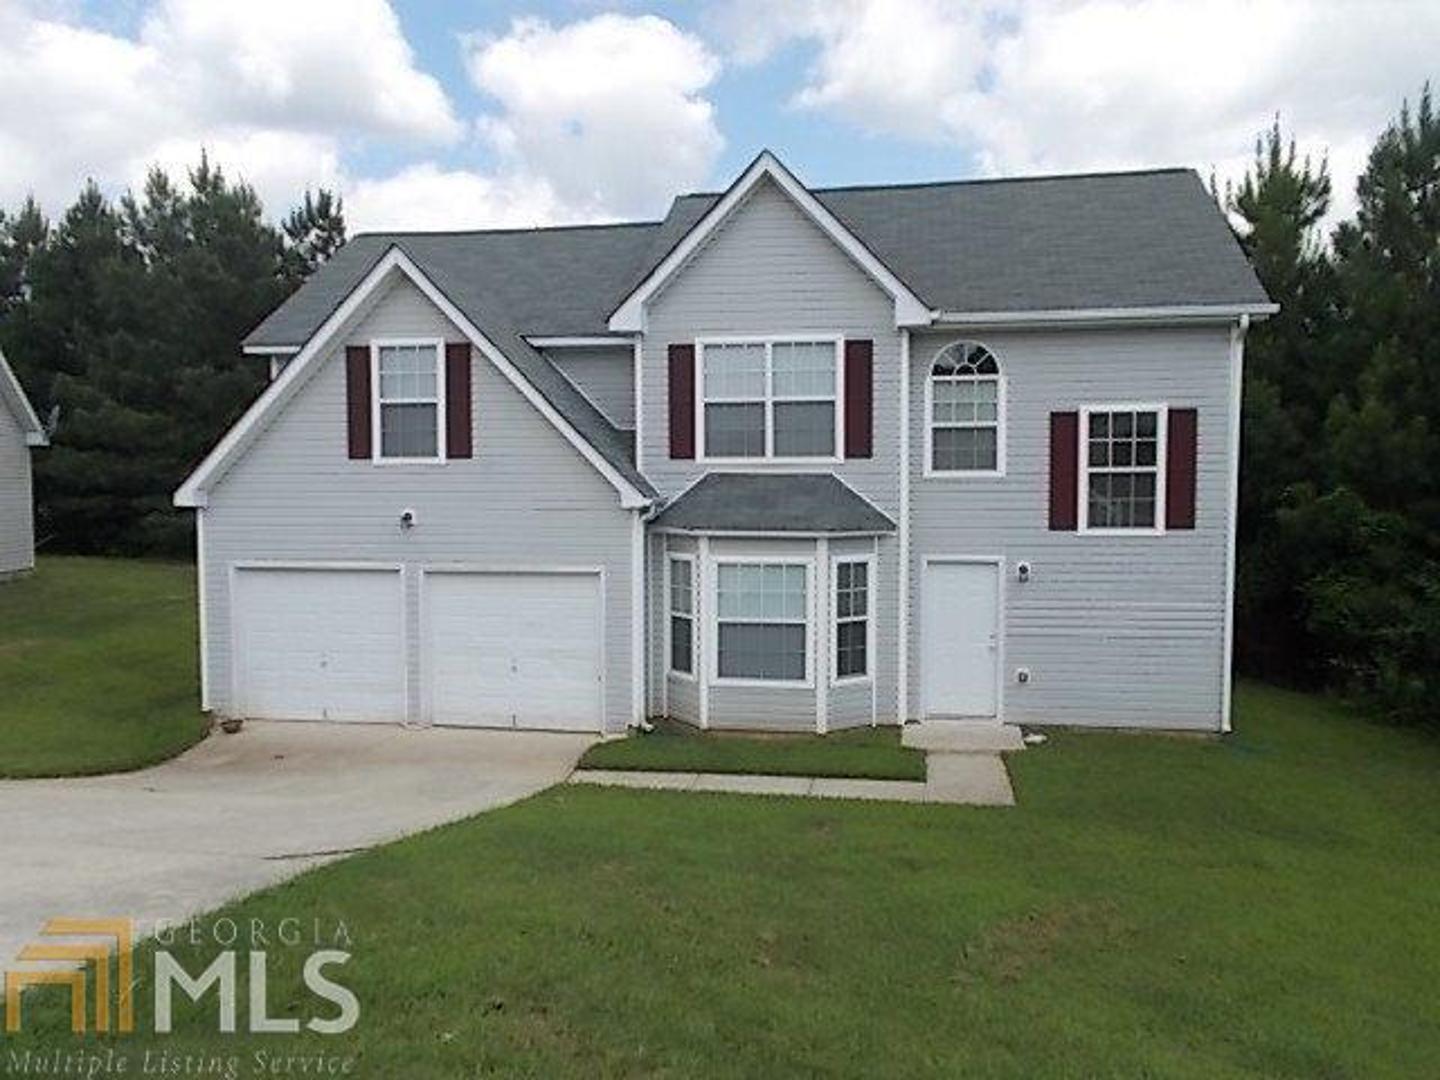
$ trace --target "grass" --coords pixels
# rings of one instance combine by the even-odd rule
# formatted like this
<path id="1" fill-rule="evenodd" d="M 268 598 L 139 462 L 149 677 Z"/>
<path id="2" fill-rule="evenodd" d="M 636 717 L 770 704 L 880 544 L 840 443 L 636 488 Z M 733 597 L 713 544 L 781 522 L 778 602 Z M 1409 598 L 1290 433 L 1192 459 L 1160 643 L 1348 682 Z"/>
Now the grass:
<path id="1" fill-rule="evenodd" d="M 0 777 L 28 777 L 90 774 L 134 769 L 169 758 L 202 738 L 207 724 L 198 706 L 194 568 L 188 565 L 81 558 L 42 558 L 33 574 L 0 586 Z"/>
<path id="2" fill-rule="evenodd" d="M 674 722 L 659 724 L 653 733 L 599 744 L 589 750 L 581 760 L 581 767 L 600 769 L 762 774 L 912 780 L 925 780 L 925 760 L 922 752 L 901 746 L 896 728 L 861 728 L 825 735 L 778 735 L 754 736 L 732 733 L 702 732 Z"/>
<path id="3" fill-rule="evenodd" d="M 215 1035 L 214 996 L 178 1014 L 175 1035 L 89 1040 L 134 1055 L 146 1047 L 238 1058 L 243 1076 L 256 1052 L 353 1057 L 362 1077 L 836 1076 L 1381 1078 L 1433 1075 L 1440 1048 L 1435 988 L 1440 965 L 1440 749 L 1432 740 L 1363 721 L 1322 700 L 1244 685 L 1237 706 L 1238 735 L 1222 740 L 1059 732 L 1044 746 L 1010 758 L 1020 803 L 1012 810 L 630 791 L 562 786 L 523 803 L 333 864 L 224 909 L 227 918 L 347 926 L 353 960 L 331 976 L 356 991 L 364 1013 L 349 1034 L 287 1036 Z M 62 994 L 46 988 L 27 1004 L 26 1035 L 6 1037 L 6 1051 L 75 1047 Z M 303 989 L 297 971 L 308 949 L 271 949 L 270 1014 L 332 1013 Z M 140 958 L 140 1031 L 150 1026 L 150 959 Z M 174 950 L 193 973 L 217 954 L 214 944 Z"/>

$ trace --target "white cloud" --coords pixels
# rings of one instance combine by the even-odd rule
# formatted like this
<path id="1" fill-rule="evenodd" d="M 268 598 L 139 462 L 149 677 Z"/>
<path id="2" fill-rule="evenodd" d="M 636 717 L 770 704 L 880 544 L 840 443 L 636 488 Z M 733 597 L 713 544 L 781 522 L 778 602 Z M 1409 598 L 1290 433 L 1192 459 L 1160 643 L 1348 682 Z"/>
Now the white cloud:
<path id="1" fill-rule="evenodd" d="M 141 40 L 166 62 L 169 89 L 202 116 L 326 132 L 352 130 L 444 142 L 458 138 L 463 130 L 436 78 L 419 70 L 393 10 L 382 0 L 255 0 L 216 3 L 212 0 L 164 0 L 144 21 Z"/>
<path id="2" fill-rule="evenodd" d="M 0 0 L 0 205 L 12 206 L 32 190 L 53 213 L 68 205 L 87 176 L 112 193 L 139 185 L 153 163 L 178 176 L 197 161 L 203 146 L 228 175 L 254 184 L 272 214 L 282 215 L 306 187 L 327 186 L 342 193 L 351 229 L 532 225 L 659 213 L 676 190 L 705 183 L 723 144 L 706 91 L 719 72 L 719 61 L 700 40 L 660 17 L 602 14 L 561 25 L 518 18 L 499 36 L 464 35 L 459 43 L 472 81 L 493 103 L 477 121 L 461 121 L 437 79 L 420 68 L 386 0 L 245 0 L 154 0 L 129 33 L 102 27 L 65 0 Z M 457 167 L 416 155 L 387 177 L 357 175 L 345 154 L 364 145 L 397 150 L 485 150 L 495 163 L 483 169 Z"/>
<path id="3" fill-rule="evenodd" d="M 826 111 L 871 132 L 952 143 L 974 154 L 986 173 L 1001 174 L 1183 164 L 1237 178 L 1249 163 L 1252 142 L 1276 112 L 1315 157 L 1329 150 L 1339 213 L 1353 208 L 1353 181 L 1375 136 L 1432 72 L 1434 42 L 1440 39 L 1440 8 L 1432 3 L 1384 2 L 1363 7 L 1332 0 L 1306 5 L 1278 0 L 998 0 L 964 6 L 932 0 L 834 0 L 773 7 L 751 0 L 736 0 L 716 18 L 737 60 L 754 63 L 794 40 L 813 44 L 817 56 L 791 101 L 796 108 Z"/>
<path id="4" fill-rule="evenodd" d="M 539 19 L 516 19 L 504 36 L 471 35 L 465 39 L 468 67 L 475 85 L 495 99 L 500 110 L 481 118 L 477 130 L 498 154 L 509 183 L 535 182 L 549 187 L 573 215 L 589 218 L 659 212 L 674 193 L 704 182 L 724 143 L 715 122 L 715 110 L 703 93 L 719 74 L 719 62 L 700 40 L 659 17 L 604 14 L 558 27 Z"/>
<path id="5" fill-rule="evenodd" d="M 498 177 L 465 170 L 444 170 L 429 162 L 408 167 L 387 178 L 353 180 L 345 188 L 345 215 L 352 232 L 367 231 L 523 227 L 547 224 L 566 219 L 569 211 L 546 182 L 537 178 Z"/>
<path id="6" fill-rule="evenodd" d="M 127 37 L 61 19 L 49 8 L 0 3 L 0 205 L 12 205 L 32 190 L 53 211 L 66 206 L 88 176 L 112 190 L 139 182 L 150 164 L 158 161 L 176 171 L 195 162 L 203 145 L 230 174 L 252 182 L 274 211 L 279 212 L 307 185 L 338 183 L 342 141 L 357 136 L 401 137 L 422 144 L 451 142 L 463 132 L 437 80 L 417 69 L 393 13 L 383 0 L 308 0 L 300 4 L 266 0 L 216 4 L 200 0 L 164 0 L 148 11 L 136 36 Z"/>

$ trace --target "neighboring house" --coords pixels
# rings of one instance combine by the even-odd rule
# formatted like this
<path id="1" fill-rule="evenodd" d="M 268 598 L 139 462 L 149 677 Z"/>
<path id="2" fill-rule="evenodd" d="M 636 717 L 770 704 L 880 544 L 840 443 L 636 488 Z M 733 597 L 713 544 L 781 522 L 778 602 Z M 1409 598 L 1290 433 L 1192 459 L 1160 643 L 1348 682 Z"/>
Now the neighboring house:
<path id="1" fill-rule="evenodd" d="M 31 448 L 49 445 L 46 433 L 2 352 L 0 352 L 0 582 L 34 568 L 34 533 L 32 479 L 30 455 Z"/>
<path id="2" fill-rule="evenodd" d="M 204 706 L 242 716 L 618 731 L 662 713 L 706 727 L 820 731 L 918 718 L 1227 730 L 1241 369 L 1245 328 L 1274 310 L 1197 175 L 1185 170 L 809 191 L 765 152 L 722 194 L 681 196 L 661 223 L 357 237 L 246 339 L 247 352 L 272 356 L 273 383 L 175 495 L 198 512 Z"/>

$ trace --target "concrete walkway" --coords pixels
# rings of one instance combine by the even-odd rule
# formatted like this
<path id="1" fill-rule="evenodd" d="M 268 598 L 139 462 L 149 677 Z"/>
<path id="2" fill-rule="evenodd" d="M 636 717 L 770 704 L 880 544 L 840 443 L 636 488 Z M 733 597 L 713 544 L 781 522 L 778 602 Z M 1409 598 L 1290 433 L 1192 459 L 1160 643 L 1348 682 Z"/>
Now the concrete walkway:
<path id="1" fill-rule="evenodd" d="M 1014 805 L 1014 795 L 1000 754 L 962 753 L 927 753 L 927 780 L 912 781 L 681 772 L 603 770 L 578 770 L 569 778 L 571 783 L 658 790 L 778 795 L 824 798 L 998 806 Z"/>

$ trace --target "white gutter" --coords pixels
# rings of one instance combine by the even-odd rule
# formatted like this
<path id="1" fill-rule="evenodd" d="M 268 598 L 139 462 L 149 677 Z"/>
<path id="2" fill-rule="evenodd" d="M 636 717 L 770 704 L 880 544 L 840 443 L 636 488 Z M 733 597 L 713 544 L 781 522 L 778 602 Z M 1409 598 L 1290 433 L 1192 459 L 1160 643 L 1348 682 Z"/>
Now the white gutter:
<path id="1" fill-rule="evenodd" d="M 242 354 L 250 356 L 290 356 L 300 351 L 300 346 L 284 345 L 243 345 Z"/>
<path id="2" fill-rule="evenodd" d="M 934 325 L 993 326 L 1040 326 L 1086 324 L 1111 324 L 1232 320 L 1239 318 L 1262 320 L 1280 309 L 1274 302 L 1240 305 L 1185 305 L 1115 308 L 1042 309 L 1017 311 L 979 311 L 973 312 L 937 311 L 934 315 Z"/>
<path id="3" fill-rule="evenodd" d="M 633 338 L 628 335 L 600 336 L 531 336 L 525 335 L 524 340 L 533 347 L 540 348 L 620 347 L 628 346 Z"/>

